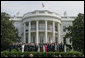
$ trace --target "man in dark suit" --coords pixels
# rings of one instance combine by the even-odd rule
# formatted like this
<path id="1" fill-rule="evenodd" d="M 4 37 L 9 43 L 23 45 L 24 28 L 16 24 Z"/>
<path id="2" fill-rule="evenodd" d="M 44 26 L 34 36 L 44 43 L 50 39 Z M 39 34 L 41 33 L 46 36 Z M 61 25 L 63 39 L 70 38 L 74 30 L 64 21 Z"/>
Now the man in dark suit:
<path id="1" fill-rule="evenodd" d="M 24 44 L 24 51 L 26 51 L 26 44 Z"/>
<path id="2" fill-rule="evenodd" d="M 47 42 L 47 53 L 49 50 L 49 44 Z"/>
<path id="3" fill-rule="evenodd" d="M 54 47 L 53 44 L 53 42 L 51 46 L 52 52 Z"/>
<path id="4" fill-rule="evenodd" d="M 61 53 L 62 50 L 62 43 L 60 43 L 60 44 L 59 48 Z"/>
<path id="5" fill-rule="evenodd" d="M 55 52 L 55 43 L 53 43 L 53 52 Z"/>
<path id="6" fill-rule="evenodd" d="M 29 44 L 29 53 L 31 50 L 31 44 Z"/>
<path id="7" fill-rule="evenodd" d="M 50 44 L 47 44 L 47 52 L 51 51 L 50 50 L 50 46 L 51 48 Z"/>
<path id="8" fill-rule="evenodd" d="M 64 44 L 62 42 L 62 53 L 64 50 Z"/>
<path id="9" fill-rule="evenodd" d="M 38 52 L 38 45 L 36 45 L 36 52 Z"/>
<path id="10" fill-rule="evenodd" d="M 17 43 L 15 43 L 13 47 L 15 47 L 13 48 L 17 50 Z"/>
<path id="11" fill-rule="evenodd" d="M 50 51 L 52 51 L 52 44 L 50 44 Z"/>
<path id="12" fill-rule="evenodd" d="M 30 48 L 28 43 L 27 46 L 27 51 L 29 51 L 29 47 Z"/>
<path id="13" fill-rule="evenodd" d="M 13 42 L 12 47 L 12 49 L 15 49 L 15 44 Z"/>
<path id="14" fill-rule="evenodd" d="M 34 46 L 35 50 L 36 53 L 38 50 L 38 45 L 35 44 Z"/>
<path id="15" fill-rule="evenodd" d="M 9 46 L 9 50 L 10 52 L 13 48 L 13 44 L 10 44 Z"/>
<path id="16" fill-rule="evenodd" d="M 27 42 L 25 46 L 26 46 L 25 50 L 26 48 L 26 51 L 28 51 L 28 47 Z"/>
<path id="17" fill-rule="evenodd" d="M 30 44 L 30 51 L 32 51 L 32 44 Z"/>
<path id="18" fill-rule="evenodd" d="M 20 51 L 20 43 L 18 43 L 17 46 L 18 51 Z"/>

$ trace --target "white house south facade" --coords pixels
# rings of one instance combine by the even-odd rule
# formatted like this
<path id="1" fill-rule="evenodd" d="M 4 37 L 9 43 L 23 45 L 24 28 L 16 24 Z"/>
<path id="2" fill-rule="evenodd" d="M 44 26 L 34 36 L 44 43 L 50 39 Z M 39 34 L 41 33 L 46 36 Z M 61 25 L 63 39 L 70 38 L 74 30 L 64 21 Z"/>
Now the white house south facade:
<path id="1" fill-rule="evenodd" d="M 76 18 L 74 17 L 68 17 L 66 16 L 62 17 L 56 13 L 48 11 L 49 10 L 36 10 L 32 12 L 29 12 L 25 14 L 21 17 L 17 16 L 15 17 L 11 17 L 10 20 L 12 20 L 14 25 L 17 30 L 18 28 L 18 33 L 21 38 L 21 42 L 26 43 L 34 43 L 38 44 L 43 43 L 62 43 L 60 42 L 64 43 L 63 37 L 64 37 L 67 31 L 64 29 L 67 27 L 71 25 L 72 25 L 72 21 Z M 71 43 L 69 38 L 68 40 L 67 38 L 66 43 L 70 45 Z"/>

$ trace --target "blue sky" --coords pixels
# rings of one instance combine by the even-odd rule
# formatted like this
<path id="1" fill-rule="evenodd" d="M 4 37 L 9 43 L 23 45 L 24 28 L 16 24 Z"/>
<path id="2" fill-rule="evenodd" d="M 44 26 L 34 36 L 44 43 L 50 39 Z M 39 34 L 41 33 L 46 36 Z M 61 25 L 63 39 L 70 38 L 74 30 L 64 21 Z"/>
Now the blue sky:
<path id="1" fill-rule="evenodd" d="M 62 14 L 66 11 L 68 16 L 77 16 L 79 12 L 80 13 L 84 13 L 84 1 L 1 1 L 1 12 L 5 12 L 11 15 L 12 16 L 16 15 L 17 12 L 21 13 L 18 15 L 23 16 L 23 14 L 28 13 L 26 12 L 30 12 L 36 10 L 47 10 L 58 13 L 59 14 L 62 16 L 64 15 Z M 42 4 L 43 3 L 45 7 L 43 9 Z"/>

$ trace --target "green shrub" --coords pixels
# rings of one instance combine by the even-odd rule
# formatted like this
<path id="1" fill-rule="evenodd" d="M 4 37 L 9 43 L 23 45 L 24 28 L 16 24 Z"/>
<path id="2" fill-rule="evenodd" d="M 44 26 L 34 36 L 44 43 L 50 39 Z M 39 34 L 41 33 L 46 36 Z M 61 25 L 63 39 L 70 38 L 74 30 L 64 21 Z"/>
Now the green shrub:
<path id="1" fill-rule="evenodd" d="M 58 57 L 63 56 L 61 57 L 83 57 L 83 53 L 75 51 L 63 52 L 46 52 L 48 53 L 42 52 L 23 52 L 23 53 L 20 51 L 16 51 L 14 50 L 10 52 L 8 51 L 2 51 L 1 53 L 1 57 L 6 57 L 4 56 L 13 57 L 29 57 L 30 54 L 33 54 L 34 57 Z M 74 56 L 74 55 L 75 55 L 76 56 Z"/>

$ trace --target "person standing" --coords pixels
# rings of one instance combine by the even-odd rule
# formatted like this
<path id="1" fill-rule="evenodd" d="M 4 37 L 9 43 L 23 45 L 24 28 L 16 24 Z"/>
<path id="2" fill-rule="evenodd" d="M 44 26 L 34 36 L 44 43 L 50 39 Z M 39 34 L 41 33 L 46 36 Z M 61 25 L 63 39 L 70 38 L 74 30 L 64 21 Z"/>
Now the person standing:
<path id="1" fill-rule="evenodd" d="M 51 51 L 51 44 L 49 44 L 49 51 Z"/>
<path id="2" fill-rule="evenodd" d="M 29 45 L 29 53 L 31 50 L 31 42 Z"/>
<path id="3" fill-rule="evenodd" d="M 30 47 L 29 46 L 29 42 L 27 45 L 27 50 L 28 52 Z"/>
<path id="4" fill-rule="evenodd" d="M 22 52 L 24 52 L 24 44 L 22 44 Z"/>
<path id="5" fill-rule="evenodd" d="M 47 43 L 45 46 L 45 52 L 47 52 Z"/>
<path id="6" fill-rule="evenodd" d="M 61 42 L 62 46 L 61 44 L 62 48 L 62 53 L 64 50 L 64 44 L 62 43 Z"/>
<path id="7" fill-rule="evenodd" d="M 57 51 L 57 43 L 55 43 L 55 51 Z"/>
<path id="8" fill-rule="evenodd" d="M 57 45 L 57 50 L 59 53 L 59 42 Z"/>
<path id="9" fill-rule="evenodd" d="M 38 52 L 38 45 L 35 44 L 35 51 Z"/>
<path id="10" fill-rule="evenodd" d="M 26 42 L 26 51 L 28 51 L 28 44 Z"/>
<path id="11" fill-rule="evenodd" d="M 55 43 L 53 43 L 53 52 L 55 52 Z"/>
<path id="12" fill-rule="evenodd" d="M 50 45 L 50 51 L 52 51 L 52 42 Z"/>
<path id="13" fill-rule="evenodd" d="M 49 52 L 49 47 L 50 49 L 49 44 L 49 42 L 47 45 L 47 52 Z"/>
<path id="14" fill-rule="evenodd" d="M 59 48 L 61 53 L 62 49 L 62 44 L 61 42 L 59 47 L 61 48 Z"/>

